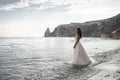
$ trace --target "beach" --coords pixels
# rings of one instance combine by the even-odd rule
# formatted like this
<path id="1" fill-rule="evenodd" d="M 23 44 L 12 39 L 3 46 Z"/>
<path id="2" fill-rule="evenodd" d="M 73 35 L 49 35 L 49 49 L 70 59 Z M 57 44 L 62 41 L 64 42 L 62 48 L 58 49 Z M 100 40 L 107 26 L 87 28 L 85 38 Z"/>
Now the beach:
<path id="1" fill-rule="evenodd" d="M 1 39 L 0 40 L 0 80 L 119 80 L 120 78 L 120 71 L 119 67 L 120 55 L 120 43 L 119 45 L 120 40 L 112 39 L 90 38 L 84 38 L 81 42 L 83 45 L 86 51 L 90 57 L 92 61 L 92 64 L 87 66 L 73 66 L 72 64 L 73 50 L 74 38 L 26 38 L 3 38 Z M 109 44 L 109 46 L 107 45 L 105 44 Z"/>

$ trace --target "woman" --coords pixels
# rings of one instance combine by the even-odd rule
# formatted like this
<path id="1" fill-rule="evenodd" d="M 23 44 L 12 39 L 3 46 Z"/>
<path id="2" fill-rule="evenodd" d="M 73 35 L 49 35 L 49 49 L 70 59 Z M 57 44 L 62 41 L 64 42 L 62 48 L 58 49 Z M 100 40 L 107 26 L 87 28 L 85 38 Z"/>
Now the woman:
<path id="1" fill-rule="evenodd" d="M 74 54 L 73 61 L 73 65 L 87 65 L 91 64 L 91 60 L 90 59 L 86 53 L 83 47 L 80 42 L 79 42 L 82 37 L 82 33 L 80 28 L 76 28 L 76 32 L 75 41 L 76 41 L 73 48 L 74 48 Z"/>

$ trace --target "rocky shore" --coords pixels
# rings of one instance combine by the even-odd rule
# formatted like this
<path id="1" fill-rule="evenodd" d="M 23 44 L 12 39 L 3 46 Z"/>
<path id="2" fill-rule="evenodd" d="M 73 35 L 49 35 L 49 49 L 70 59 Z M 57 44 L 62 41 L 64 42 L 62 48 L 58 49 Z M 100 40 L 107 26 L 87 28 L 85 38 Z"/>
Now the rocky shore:
<path id="1" fill-rule="evenodd" d="M 110 61 L 102 63 L 96 66 L 94 66 L 98 69 L 100 69 L 100 72 L 99 72 L 88 79 L 89 80 L 120 80 L 120 49 L 119 51 L 115 51 L 114 53 L 118 53 L 117 54 L 113 56 L 112 54 L 112 56 L 110 60 Z"/>

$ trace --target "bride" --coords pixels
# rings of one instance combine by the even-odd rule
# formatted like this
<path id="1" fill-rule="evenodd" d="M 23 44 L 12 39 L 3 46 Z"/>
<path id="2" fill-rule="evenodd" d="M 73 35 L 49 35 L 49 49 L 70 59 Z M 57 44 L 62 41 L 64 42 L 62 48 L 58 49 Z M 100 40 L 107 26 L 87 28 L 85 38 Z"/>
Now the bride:
<path id="1" fill-rule="evenodd" d="M 82 33 L 80 28 L 76 28 L 76 32 L 75 41 L 74 48 L 73 46 L 74 50 L 73 63 L 73 65 L 87 65 L 91 64 L 91 61 L 84 49 L 81 43 L 80 44 L 80 40 L 82 37 Z"/>

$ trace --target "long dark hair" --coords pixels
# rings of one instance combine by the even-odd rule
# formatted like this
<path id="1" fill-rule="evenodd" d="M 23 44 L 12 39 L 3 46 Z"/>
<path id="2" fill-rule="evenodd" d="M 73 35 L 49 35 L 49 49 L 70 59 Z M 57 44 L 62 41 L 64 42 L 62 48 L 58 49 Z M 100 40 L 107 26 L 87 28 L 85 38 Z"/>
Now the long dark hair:
<path id="1" fill-rule="evenodd" d="M 77 33 L 80 37 L 81 39 L 82 37 L 82 32 L 80 28 L 77 28 Z"/>

